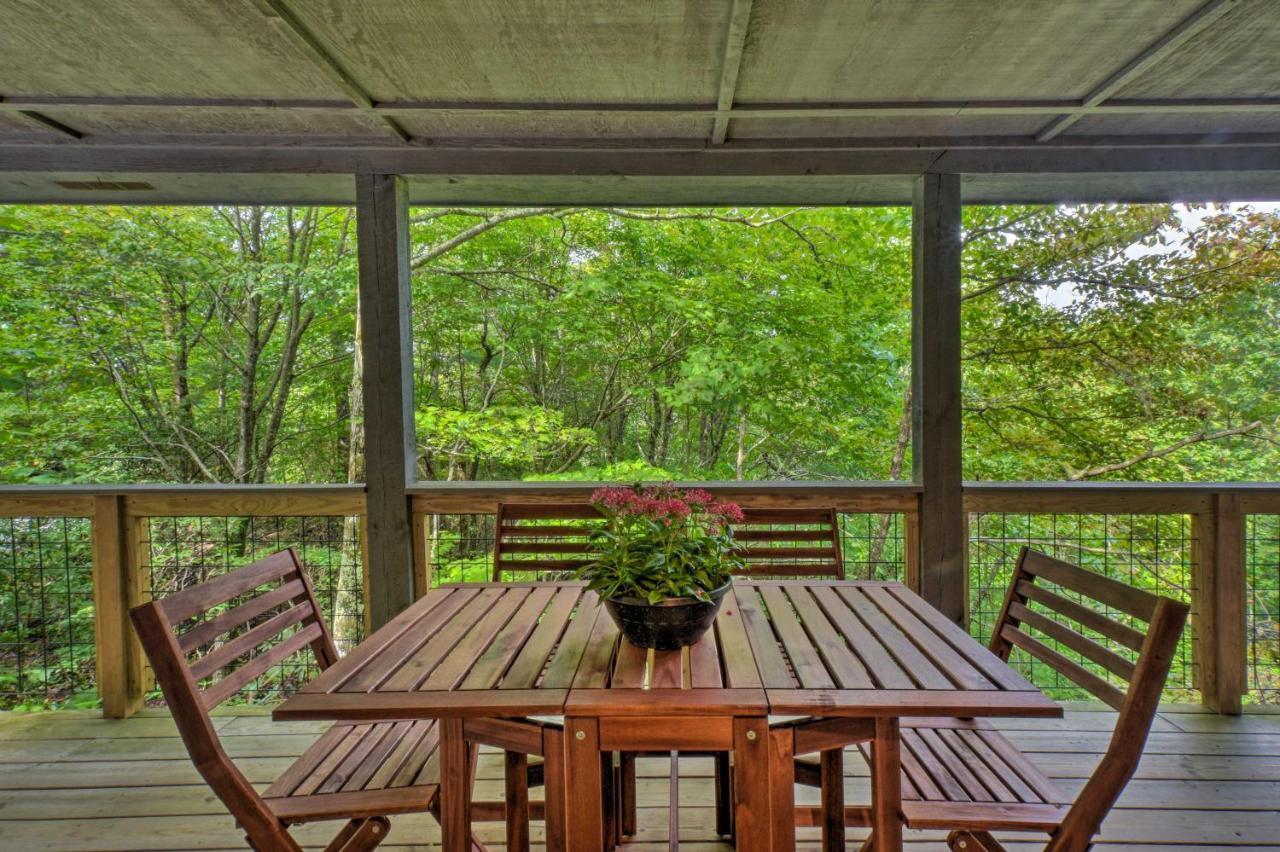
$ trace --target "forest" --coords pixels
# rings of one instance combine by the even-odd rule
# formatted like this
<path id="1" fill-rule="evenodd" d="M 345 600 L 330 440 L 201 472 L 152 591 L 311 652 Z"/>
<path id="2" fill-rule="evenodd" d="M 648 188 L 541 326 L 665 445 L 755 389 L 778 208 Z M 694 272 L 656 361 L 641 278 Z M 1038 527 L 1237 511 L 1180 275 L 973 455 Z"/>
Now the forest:
<path id="1" fill-rule="evenodd" d="M 615 480 L 886 480 L 910 478 L 910 211 L 902 208 L 669 209 L 539 208 L 414 208 L 412 229 L 414 374 L 419 478 L 431 480 L 544 479 Z M 359 482 L 364 474 L 354 214 L 346 208 L 0 206 L 0 482 L 39 484 L 107 482 L 242 483 Z M 966 207 L 964 226 L 963 343 L 964 465 L 970 480 L 1280 480 L 1280 211 L 1246 205 Z M 66 616 L 66 638 L 51 641 L 33 606 L 26 529 L 0 530 L 8 571 L 1 597 L 0 694 L 25 691 L 12 659 L 25 648 L 75 647 L 75 617 Z M 1254 659 L 1273 667 L 1257 679 L 1276 687 L 1277 534 L 1273 517 L 1255 520 Z M 1074 554 L 1092 552 L 1081 542 L 1128 537 L 1127 573 L 1159 586 L 1162 571 L 1187 569 L 1154 518 L 1135 518 L 1121 531 L 1076 530 Z M 204 537 L 174 523 L 168 578 Z M 85 661 L 73 653 L 40 677 L 68 682 L 55 693 L 71 694 Z M 244 556 L 251 532 L 243 525 L 212 544 Z M 975 588 L 996 588 L 1008 565 L 1000 550 L 986 575 Z M 463 550 L 464 532 L 443 524 L 442 550 Z M 67 582 L 65 609 L 84 597 Z M 329 537 L 349 550 L 350 530 Z"/>

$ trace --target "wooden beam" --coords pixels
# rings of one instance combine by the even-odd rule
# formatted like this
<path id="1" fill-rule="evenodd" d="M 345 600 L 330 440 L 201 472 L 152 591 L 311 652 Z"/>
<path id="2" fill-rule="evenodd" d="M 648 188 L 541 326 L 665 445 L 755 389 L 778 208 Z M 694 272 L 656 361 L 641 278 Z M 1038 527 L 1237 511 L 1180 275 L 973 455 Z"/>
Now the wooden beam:
<path id="1" fill-rule="evenodd" d="M 725 50 L 723 55 L 715 116 L 711 139 L 712 143 L 718 145 L 724 143 L 726 137 L 745 45 L 752 6 L 752 0 L 733 0 L 726 38 Z"/>
<path id="2" fill-rule="evenodd" d="M 122 498 L 115 496 L 93 497 L 92 546 L 96 677 L 104 717 L 109 718 L 126 718 L 142 707 L 144 696 L 144 670 L 142 650 L 129 622 L 128 609 L 142 600 L 141 562 L 138 558 L 139 549 L 138 520 L 126 518 Z"/>
<path id="3" fill-rule="evenodd" d="M 1107 78 L 1084 97 L 1081 106 L 1086 110 L 1097 107 L 1113 94 L 1207 27 L 1235 5 L 1239 0 L 1209 0 L 1177 25 Z M 1078 112 L 1070 115 L 1064 115 L 1050 123 L 1036 134 L 1037 141 L 1045 142 L 1052 139 L 1079 120 L 1086 113 Z"/>
<path id="4" fill-rule="evenodd" d="M 922 487 L 918 535 L 920 586 L 922 596 L 951 619 L 962 623 L 966 614 L 966 586 L 961 426 L 961 200 L 958 174 L 925 174 L 916 181 L 913 208 L 912 319 L 912 404 L 913 480 Z"/>
<path id="5" fill-rule="evenodd" d="M 44 128 L 76 140 L 84 138 L 82 133 L 68 126 L 37 111 L 26 109 L 16 110 L 20 115 Z"/>
<path id="6" fill-rule="evenodd" d="M 1245 519 L 1240 496 L 1235 494 L 1217 494 L 1210 510 L 1192 516 L 1194 536 L 1196 540 L 1195 569 L 1195 603 L 1192 622 L 1194 659 L 1199 663 L 1198 681 L 1205 705 L 1222 714 L 1239 715 L 1242 711 L 1242 697 L 1247 690 L 1246 639 Z"/>
<path id="7" fill-rule="evenodd" d="M 329 51 L 316 35 L 296 16 L 283 0 L 255 0 L 262 13 L 278 25 L 280 31 L 351 99 L 358 109 L 373 117 L 403 142 L 409 142 L 412 136 L 397 122 L 388 116 L 376 113 L 373 109 L 373 101 L 368 93 Z"/>
<path id="8" fill-rule="evenodd" d="M 1107 115 L 1178 115 L 1280 112 L 1280 97 L 1181 98 L 1115 98 L 1087 107 L 1081 99 L 988 99 L 976 98 L 910 101 L 880 100 L 809 102 L 698 103 L 463 101 L 431 100 L 395 101 L 370 101 L 368 108 L 351 99 L 289 98 L 17 94 L 0 97 L 0 110 L 48 109 L 69 110 L 85 109 L 226 110 L 301 112 L 347 114 L 363 110 L 385 115 L 567 116 L 688 117 L 714 118 L 723 114 L 729 119 L 784 120 L 800 118 L 840 118 Z"/>
<path id="9" fill-rule="evenodd" d="M 367 560 L 369 622 L 376 629 L 415 600 L 410 506 L 406 488 L 415 479 L 416 445 L 413 415 L 410 270 L 407 184 L 401 176 L 361 174 L 356 176 L 356 200 L 365 436 Z"/>
<path id="10" fill-rule="evenodd" d="M 912 176 L 931 170 L 965 174 L 1060 174 L 1095 172 L 1277 171 L 1280 139 L 1259 140 L 1256 144 L 1212 145 L 1165 144 L 1148 148 L 1155 140 L 1135 140 L 1112 146 L 1096 142 L 1043 147 L 1024 142 L 981 140 L 914 140 L 825 140 L 820 144 L 798 140 L 748 146 L 731 140 L 717 147 L 591 149 L 587 147 L 491 148 L 397 146 L 393 147 L 280 145 L 263 137 L 258 145 L 209 146 L 168 144 L 0 145 L 0 171 L 75 171 L 153 173 L 322 174 L 349 173 L 354 169 L 376 173 L 438 175 L 474 175 L 736 177 L 829 177 L 841 175 Z"/>

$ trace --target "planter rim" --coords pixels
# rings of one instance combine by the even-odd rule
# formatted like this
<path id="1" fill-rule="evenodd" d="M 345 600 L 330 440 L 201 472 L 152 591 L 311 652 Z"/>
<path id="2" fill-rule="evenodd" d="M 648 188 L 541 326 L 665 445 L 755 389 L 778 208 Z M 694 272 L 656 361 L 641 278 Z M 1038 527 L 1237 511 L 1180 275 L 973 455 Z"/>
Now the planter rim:
<path id="1" fill-rule="evenodd" d="M 650 603 L 647 599 L 627 596 L 616 596 L 605 599 L 632 606 L 673 607 L 708 603 L 699 599 L 687 596 L 666 598 L 656 603 Z M 732 578 L 720 586 L 707 592 L 714 599 L 724 594 L 732 586 Z"/>

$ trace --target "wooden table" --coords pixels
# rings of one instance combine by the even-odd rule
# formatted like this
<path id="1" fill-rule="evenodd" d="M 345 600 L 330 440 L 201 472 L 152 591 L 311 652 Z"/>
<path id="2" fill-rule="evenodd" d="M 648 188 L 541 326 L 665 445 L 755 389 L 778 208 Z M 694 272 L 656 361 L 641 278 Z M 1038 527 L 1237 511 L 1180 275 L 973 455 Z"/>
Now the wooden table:
<path id="1" fill-rule="evenodd" d="M 902 833 L 898 720 L 906 716 L 1061 716 L 1061 708 L 901 584 L 839 581 L 738 581 L 726 598 L 713 630 L 695 645 L 677 652 L 650 652 L 625 643 L 595 595 L 576 583 L 465 585 L 434 589 L 274 711 L 275 719 L 479 719 L 550 715 L 565 716 L 564 757 L 572 819 L 566 820 L 567 849 L 597 852 L 602 846 L 601 751 L 734 751 L 737 847 L 746 850 L 786 849 L 794 846 L 793 753 L 797 744 L 840 742 L 838 735 L 792 735 L 793 728 L 769 728 L 768 714 L 819 717 L 831 732 L 857 719 L 874 738 L 873 799 L 878 849 L 900 849 Z M 450 797 L 468 795 L 464 784 L 441 786 L 442 812 L 457 812 Z M 462 724 L 441 724 L 443 778 L 447 738 L 461 737 Z M 467 837 L 446 834 L 445 850 L 466 849 Z"/>

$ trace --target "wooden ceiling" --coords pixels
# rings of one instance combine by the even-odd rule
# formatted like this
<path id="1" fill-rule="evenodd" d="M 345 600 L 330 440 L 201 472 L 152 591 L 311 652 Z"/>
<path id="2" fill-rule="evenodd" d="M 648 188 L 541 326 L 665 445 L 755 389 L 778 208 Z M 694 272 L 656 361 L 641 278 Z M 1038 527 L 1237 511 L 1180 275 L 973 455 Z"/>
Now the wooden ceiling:
<path id="1" fill-rule="evenodd" d="M 59 0 L 0 0 L 0 201 L 350 201 L 350 171 L 373 169 L 409 173 L 416 201 L 627 203 L 898 203 L 908 199 L 912 177 L 926 170 L 963 172 L 968 201 L 1198 198 L 1280 198 L 1280 6 L 1278 0 L 399 0 Z"/>

